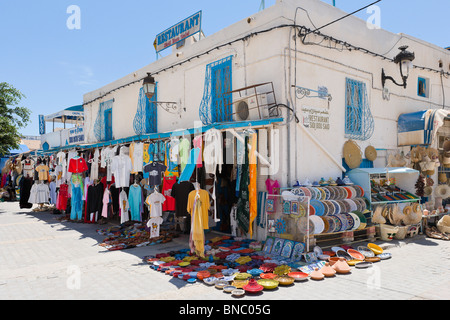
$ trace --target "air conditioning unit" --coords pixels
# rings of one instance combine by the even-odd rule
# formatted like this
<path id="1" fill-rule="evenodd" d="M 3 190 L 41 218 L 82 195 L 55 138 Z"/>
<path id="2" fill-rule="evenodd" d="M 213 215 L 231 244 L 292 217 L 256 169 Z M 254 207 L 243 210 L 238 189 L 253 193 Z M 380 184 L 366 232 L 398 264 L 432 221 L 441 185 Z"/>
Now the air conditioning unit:
<path id="1" fill-rule="evenodd" d="M 234 108 L 233 112 L 235 121 L 257 120 L 264 119 L 269 117 L 269 113 L 267 99 L 267 94 L 257 94 L 252 96 L 237 98 L 233 104 Z"/>

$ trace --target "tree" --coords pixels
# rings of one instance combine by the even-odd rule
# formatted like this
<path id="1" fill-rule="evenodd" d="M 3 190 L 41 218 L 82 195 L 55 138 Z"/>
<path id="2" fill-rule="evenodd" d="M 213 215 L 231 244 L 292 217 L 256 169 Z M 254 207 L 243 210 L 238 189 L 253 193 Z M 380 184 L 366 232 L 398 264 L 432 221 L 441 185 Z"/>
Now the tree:
<path id="1" fill-rule="evenodd" d="M 20 141 L 22 136 L 19 132 L 19 129 L 24 128 L 30 120 L 30 116 L 31 112 L 28 108 L 18 105 L 25 96 L 18 90 L 6 82 L 0 82 L 0 155 L 8 154 L 10 150 L 19 148 Z"/>

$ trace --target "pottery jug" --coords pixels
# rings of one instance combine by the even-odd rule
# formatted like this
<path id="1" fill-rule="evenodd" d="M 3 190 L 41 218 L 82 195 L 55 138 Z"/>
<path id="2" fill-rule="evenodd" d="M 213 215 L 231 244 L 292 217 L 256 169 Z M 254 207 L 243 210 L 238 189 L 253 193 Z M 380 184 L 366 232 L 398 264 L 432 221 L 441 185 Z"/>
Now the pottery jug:
<path id="1" fill-rule="evenodd" d="M 329 263 L 330 262 L 326 262 L 324 266 L 319 270 L 325 277 L 331 277 L 335 275 L 336 274 L 336 270 L 331 267 Z"/>
<path id="2" fill-rule="evenodd" d="M 324 274 L 321 273 L 318 268 L 314 268 L 314 271 L 310 273 L 310 275 L 311 279 L 316 280 L 322 280 L 324 278 Z"/>
<path id="3" fill-rule="evenodd" d="M 351 271 L 350 267 L 347 263 L 344 258 L 340 258 L 333 266 L 334 270 L 339 274 L 345 274 L 350 272 Z"/>

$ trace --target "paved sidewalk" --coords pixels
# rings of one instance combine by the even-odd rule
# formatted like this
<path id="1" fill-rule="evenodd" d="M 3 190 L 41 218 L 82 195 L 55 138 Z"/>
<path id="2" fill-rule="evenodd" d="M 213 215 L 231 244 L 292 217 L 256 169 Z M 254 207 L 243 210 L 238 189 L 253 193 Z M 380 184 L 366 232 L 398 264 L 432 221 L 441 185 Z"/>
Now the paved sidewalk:
<path id="1" fill-rule="evenodd" d="M 175 279 L 150 269 L 148 265 L 141 262 L 144 256 L 188 247 L 188 236 L 177 238 L 169 243 L 120 251 L 109 251 L 97 245 L 105 237 L 97 234 L 96 229 L 102 229 L 107 226 L 92 225 L 57 221 L 55 214 L 33 212 L 29 209 L 20 210 L 17 203 L 0 203 L 0 299 L 5 300 L 27 299 L 31 300 L 64 299 L 110 300 L 139 299 L 157 300 L 161 299 L 184 300 L 236 300 L 227 293 L 201 283 L 189 284 L 181 279 Z M 372 269 L 353 269 L 351 274 L 338 276 L 318 282 L 311 280 L 257 295 L 243 297 L 238 301 L 255 300 L 342 300 L 363 299 L 367 300 L 418 299 L 450 299 L 450 241 L 429 239 L 420 235 L 407 241 L 398 241 L 378 243 L 393 255 L 392 259 L 376 263 Z"/>

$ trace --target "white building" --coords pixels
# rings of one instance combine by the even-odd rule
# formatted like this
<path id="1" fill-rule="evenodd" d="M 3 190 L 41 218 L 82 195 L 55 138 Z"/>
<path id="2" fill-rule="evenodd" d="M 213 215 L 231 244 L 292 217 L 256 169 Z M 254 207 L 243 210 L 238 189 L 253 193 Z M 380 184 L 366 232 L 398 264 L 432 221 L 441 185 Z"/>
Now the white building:
<path id="1" fill-rule="evenodd" d="M 328 178 L 342 176 L 342 150 L 344 144 L 351 136 L 363 151 L 369 144 L 378 149 L 379 157 L 374 165 L 385 166 L 387 151 L 398 149 L 397 121 L 401 114 L 443 108 L 446 96 L 450 98 L 450 88 L 448 80 L 450 64 L 450 51 L 404 34 L 396 34 L 368 26 L 366 21 L 350 16 L 318 31 L 313 30 L 344 16 L 344 12 L 319 0 L 278 0 L 274 6 L 270 7 L 207 37 L 189 37 L 183 46 L 173 46 L 171 54 L 110 84 L 84 95 L 85 131 L 86 142 L 92 144 L 132 137 L 144 132 L 136 129 L 135 122 L 143 80 L 149 72 L 157 81 L 157 101 L 176 103 L 176 110 L 166 111 L 162 109 L 163 103 L 157 106 L 157 117 L 153 117 L 158 133 L 193 128 L 201 118 L 200 112 L 204 107 L 211 112 L 215 89 L 224 92 L 264 83 L 272 83 L 277 102 L 293 109 L 299 121 L 298 125 L 287 108 L 280 107 L 284 121 L 270 124 L 269 128 L 279 128 L 279 140 L 271 143 L 280 146 L 280 152 L 269 161 L 280 164 L 275 176 L 284 186 L 292 185 L 296 180 Z M 415 53 L 415 59 L 407 81 L 407 87 L 399 86 L 388 80 L 382 89 L 382 70 L 401 84 L 399 65 L 393 62 L 401 46 L 409 46 L 407 50 Z M 363 105 L 354 102 L 352 107 L 371 110 L 366 121 L 355 124 L 361 117 L 346 113 L 349 95 L 356 90 L 367 94 L 367 104 Z M 312 98 L 320 94 L 312 91 L 309 97 L 303 97 L 294 86 L 320 91 L 321 97 Z M 426 89 L 418 93 L 419 81 L 425 81 Z M 215 113 L 216 121 L 225 123 L 227 118 Z M 311 115 L 309 128 L 304 126 L 304 117 Z M 259 119 L 259 115 L 250 111 L 249 120 Z M 237 101 L 237 94 L 233 94 L 232 101 Z M 222 75 L 216 79 L 217 71 Z M 146 114 L 138 114 L 139 119 Z M 212 70 L 212 76 L 206 73 Z M 355 85 L 351 90 L 350 83 Z"/>

